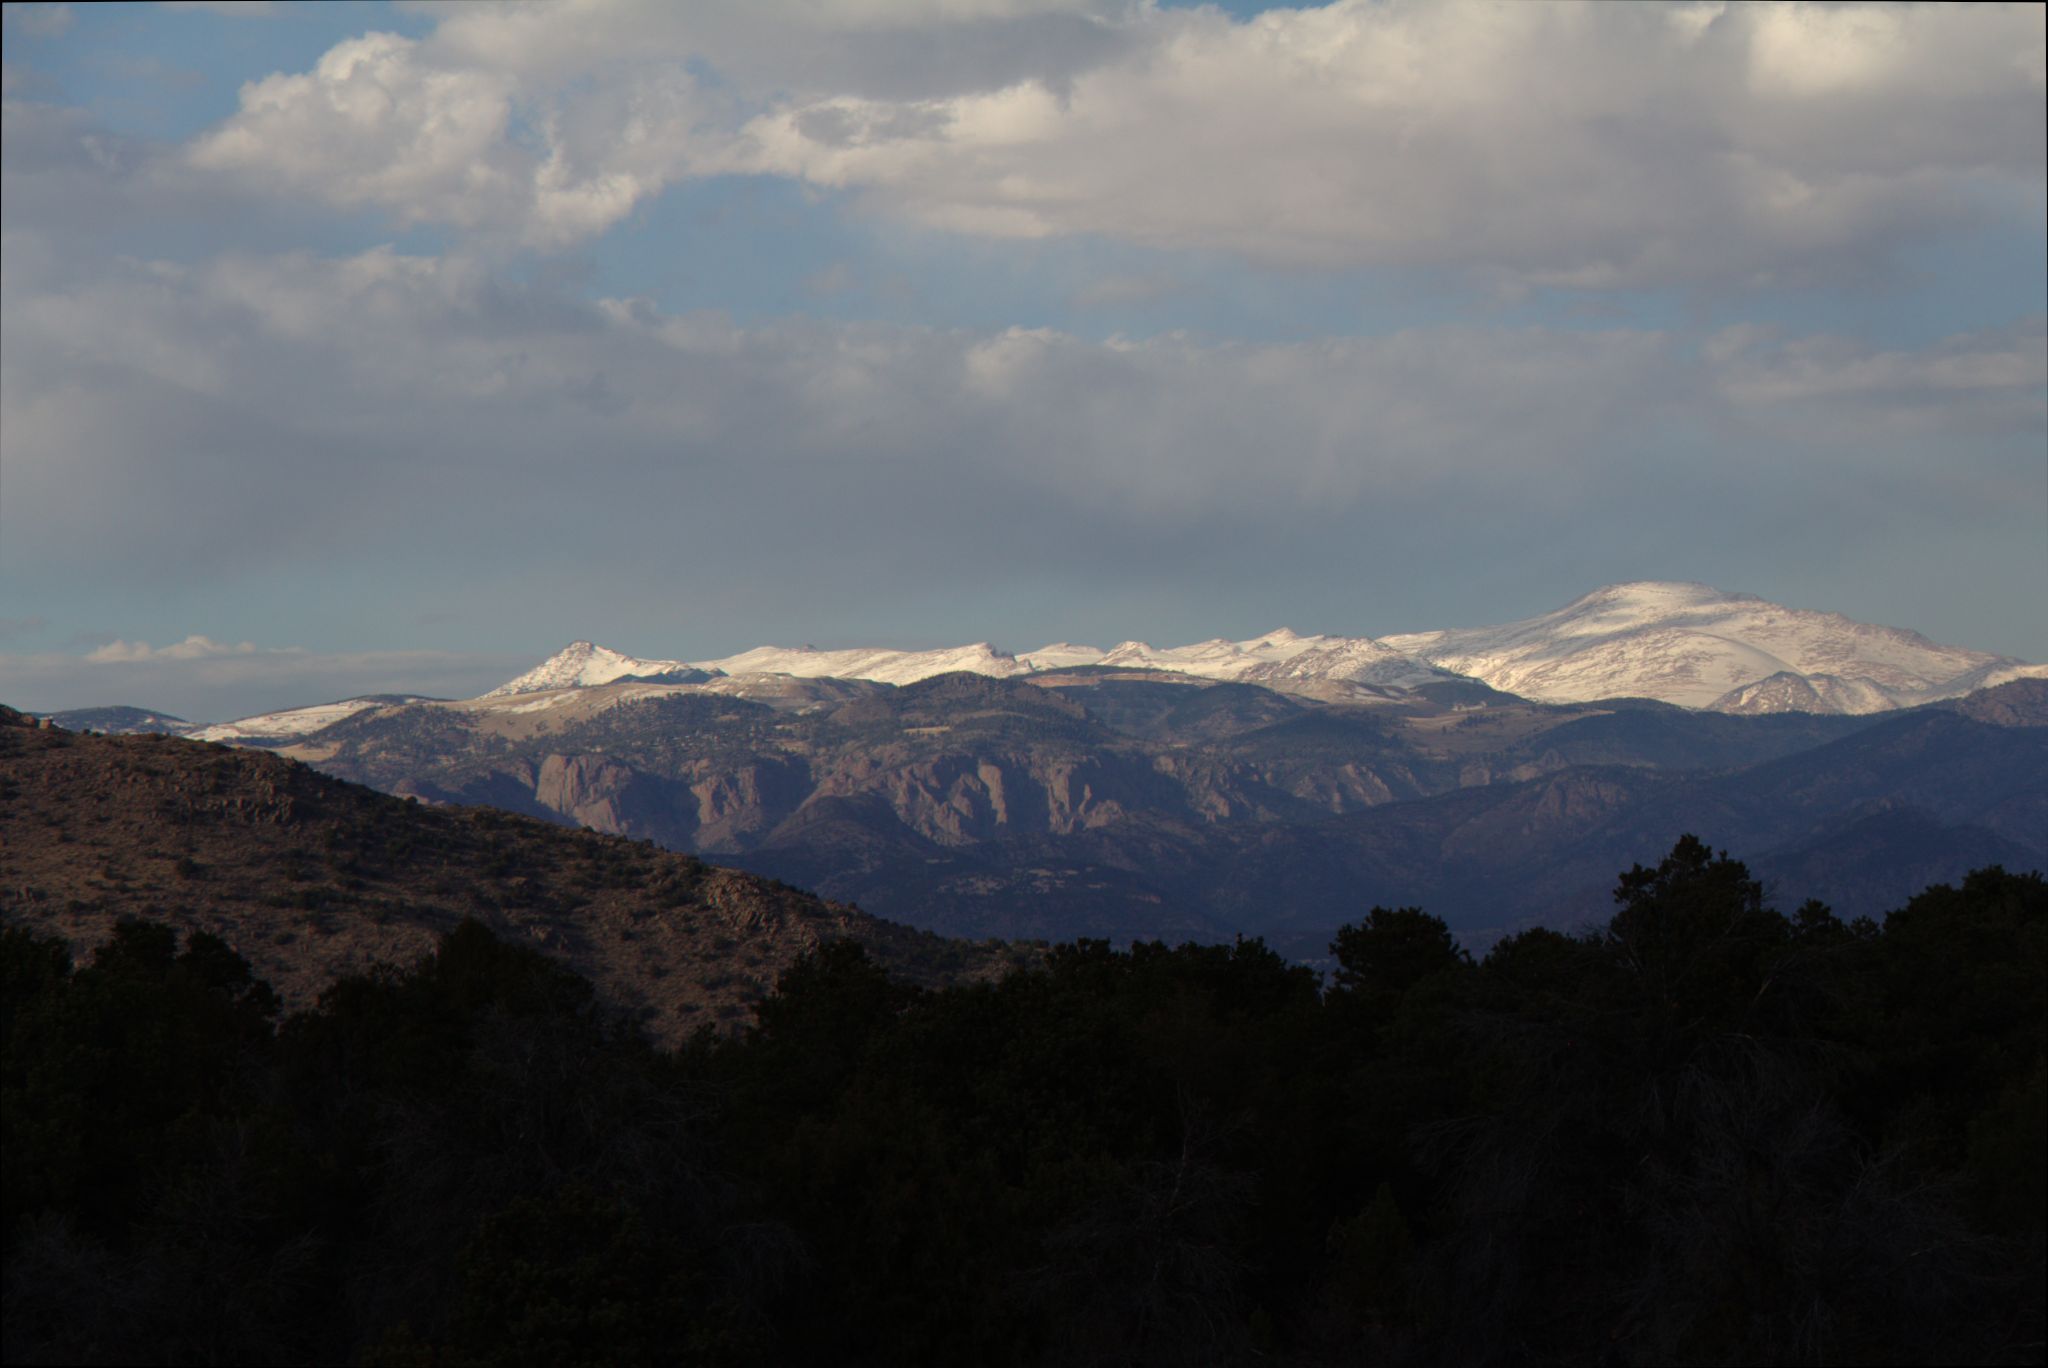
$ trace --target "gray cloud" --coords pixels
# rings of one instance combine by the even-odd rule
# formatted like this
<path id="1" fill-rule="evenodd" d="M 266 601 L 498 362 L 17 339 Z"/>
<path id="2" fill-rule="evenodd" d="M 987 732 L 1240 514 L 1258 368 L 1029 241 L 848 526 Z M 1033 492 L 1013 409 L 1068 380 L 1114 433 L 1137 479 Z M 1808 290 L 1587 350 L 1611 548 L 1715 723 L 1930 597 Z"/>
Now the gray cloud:
<path id="1" fill-rule="evenodd" d="M 627 3 L 577 7 L 507 6 L 492 0 L 420 0 L 405 7 L 437 19 L 429 56 L 448 65 L 518 72 L 543 89 L 595 69 L 647 68 L 694 59 L 710 64 L 746 101 L 757 102 L 782 94 L 829 92 L 914 101 L 1035 81 L 1062 88 L 1078 74 L 1142 50 L 1153 15 L 1144 0 L 852 0 L 823 6 L 806 0 L 697 0 L 687 5 Z"/>
<path id="2" fill-rule="evenodd" d="M 125 538 L 171 537 L 203 548 L 222 528 L 288 519 L 296 556 L 324 522 L 361 527 L 373 507 L 404 486 L 446 500 L 469 477 L 542 486 L 604 474 L 668 484 L 695 480 L 751 500 L 779 481 L 852 479 L 878 514 L 908 489 L 948 490 L 999 507 L 998 489 L 1028 489 L 1071 510 L 1147 524 L 1218 510 L 1266 520 L 1365 496 L 1402 497 L 1501 463 L 1496 433 L 1517 433 L 1515 462 L 1532 476 L 1568 470 L 1624 395 L 1638 410 L 1673 392 L 1665 338 L 1649 333 L 1440 328 L 1381 338 L 1278 345 L 1204 343 L 1180 337 L 1101 344 L 1046 330 L 969 334 L 924 328 L 789 322 L 744 329 L 715 316 L 670 316 L 621 300 L 595 306 L 509 288 L 469 263 L 375 251 L 348 258 L 224 256 L 197 268 L 134 262 L 95 281 L 45 293 L 22 281 L 7 300 L 9 471 L 21 496 L 104 526 L 129 489 L 139 495 Z M 62 520 L 20 534 L 40 554 L 61 554 Z M 166 521 L 158 511 L 181 502 L 188 516 Z"/>
<path id="3" fill-rule="evenodd" d="M 1124 274 L 1099 277 L 1072 293 L 1069 300 L 1075 307 L 1083 309 L 1111 308 L 1122 305 L 1146 302 L 1179 293 L 1187 288 L 1187 282 L 1167 274 L 1133 275 Z"/>
<path id="4" fill-rule="evenodd" d="M 1290 603 L 1317 628 L 1394 630 L 1437 623 L 1377 619 L 1352 586 L 1379 572 L 1473 583 L 1515 560 L 1548 562 L 1563 592 L 1648 571 L 1724 580 L 1768 557 L 1796 561 L 1791 525 L 1831 573 L 1895 580 L 1948 574 L 1844 543 L 1831 528 L 1844 489 L 1885 490 L 1888 518 L 1928 548 L 1971 539 L 1957 576 L 2015 556 L 2013 491 L 2035 481 L 2044 420 L 2038 320 L 1909 352 L 1874 350 L 1841 338 L 1729 331 L 1707 339 L 1621 328 L 1425 327 L 1379 337 L 1261 345 L 1162 337 L 1098 342 L 1044 329 L 983 332 L 793 320 L 752 327 L 621 299 L 589 305 L 536 286 L 514 287 L 473 261 L 374 251 L 348 256 L 227 254 L 195 265 L 119 262 L 94 277 L 11 269 L 0 309 L 0 422 L 8 477 L 4 568 L 17 584 L 93 586 L 106 595 L 179 584 L 188 621 L 206 601 L 299 593 L 314 614 L 345 613 L 346 594 L 408 594 L 414 611 L 466 611 L 467 625 L 441 639 L 499 647 L 515 629 L 538 650 L 615 623 L 665 624 L 675 637 L 621 643 L 644 654 L 709 655 L 782 633 L 910 636 L 987 631 L 990 603 L 1036 595 L 1020 630 L 1118 635 L 1134 605 Z M 1928 434 L 1990 434 L 1928 463 Z M 1230 624 L 1187 620 L 1146 629 L 1208 635 Z M 287 598 L 265 620 L 293 621 Z"/>
<path id="5" fill-rule="evenodd" d="M 2038 394 L 2048 382 L 2048 321 L 2038 314 L 2008 327 L 1953 337 L 1920 351 L 1882 350 L 1846 337 L 1787 338 L 1777 330 L 1738 325 L 1709 338 L 1705 350 L 1719 368 L 1725 393 L 1739 402 L 1772 403 L 1853 397 L 1877 400 L 1883 413 L 1925 409 L 1942 395 L 1975 394 L 1994 398 L 1977 412 L 1980 419 L 2031 428 L 2039 418 Z"/>

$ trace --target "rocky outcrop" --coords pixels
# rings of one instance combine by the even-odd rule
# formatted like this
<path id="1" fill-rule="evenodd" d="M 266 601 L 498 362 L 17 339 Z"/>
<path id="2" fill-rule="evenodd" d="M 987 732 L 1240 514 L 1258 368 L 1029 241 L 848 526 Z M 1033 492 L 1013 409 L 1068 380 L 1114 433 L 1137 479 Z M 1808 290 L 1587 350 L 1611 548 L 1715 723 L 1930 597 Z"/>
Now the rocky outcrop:
<path id="1" fill-rule="evenodd" d="M 535 779 L 534 798 L 541 805 L 582 825 L 609 832 L 624 832 L 632 802 L 630 791 L 644 783 L 641 775 L 630 767 L 600 756 L 550 754 L 542 761 Z"/>
<path id="2" fill-rule="evenodd" d="M 716 770 L 696 766 L 686 780 L 694 808 L 694 848 L 709 854 L 742 850 L 769 831 L 800 806 L 810 789 L 808 769 L 799 762 L 763 762 Z"/>

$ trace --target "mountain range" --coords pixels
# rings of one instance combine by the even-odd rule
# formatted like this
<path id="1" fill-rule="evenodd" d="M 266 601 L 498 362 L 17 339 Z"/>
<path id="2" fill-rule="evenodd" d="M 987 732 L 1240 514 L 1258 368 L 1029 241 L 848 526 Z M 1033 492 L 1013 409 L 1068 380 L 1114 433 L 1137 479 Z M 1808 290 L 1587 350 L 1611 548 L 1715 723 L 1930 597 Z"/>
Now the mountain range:
<path id="1" fill-rule="evenodd" d="M 862 679 L 899 685 L 960 670 L 1000 679 L 1086 665 L 1158 670 L 1311 693 L 1353 684 L 1401 689 L 1462 678 L 1538 701 L 1579 702 L 1612 697 L 1643 697 L 1690 707 L 1740 713 L 1783 711 L 1861 714 L 1924 703 L 2048 670 L 2008 657 L 1935 644 L 1917 633 L 1856 622 L 1840 615 L 1795 609 L 1697 584 L 1652 581 L 1607 586 L 1553 612 L 1501 626 L 1401 634 L 1379 639 L 1299 634 L 1285 627 L 1242 642 L 1219 639 L 1169 649 L 1129 640 L 1106 651 L 1065 642 L 1014 655 L 986 643 L 929 651 L 761 647 L 732 657 L 694 662 L 637 659 L 583 640 L 485 696 L 496 697 L 628 681 L 692 683 L 711 677 L 761 674 Z"/>
<path id="2" fill-rule="evenodd" d="M 1796 609 L 1694 583 L 1647 581 L 1607 586 L 1550 613 L 1497 626 L 1404 633 L 1381 638 L 1305 635 L 1284 627 L 1243 641 L 1219 639 L 1166 649 L 1131 640 L 1107 650 L 1064 642 L 1014 654 L 986 642 L 931 650 L 762 646 L 732 656 L 696 661 L 635 657 L 586 640 L 575 643 L 480 697 L 492 700 L 633 682 L 683 687 L 768 677 L 857 680 L 901 686 L 950 672 L 1011 679 L 1090 665 L 1248 683 L 1328 701 L 1363 701 L 1460 680 L 1539 702 L 1568 703 L 1627 697 L 1736 714 L 1780 712 L 1861 715 L 1938 701 L 2015 679 L 2048 677 L 2048 666 L 1933 642 L 1915 632 L 1861 623 L 1837 614 Z M 89 709 L 53 714 L 61 724 L 107 730 L 152 729 L 222 741 L 263 744 L 306 735 L 357 711 L 421 699 L 414 695 L 368 695 L 199 727 L 139 709 Z"/>
<path id="3" fill-rule="evenodd" d="M 1107 652 L 1065 643 L 1013 656 L 984 643 L 943 651 L 760 649 L 716 660 L 641 659 L 583 641 L 474 700 L 376 694 L 195 729 L 141 710 L 56 715 L 68 725 L 165 731 L 280 752 L 337 776 L 433 804 L 482 804 L 655 842 L 784 879 L 891 919 L 956 935 L 1214 938 L 1259 933 L 1306 957 L 1321 952 L 1329 930 L 1372 903 L 1425 905 L 1477 943 L 1527 923 L 1567 924 L 1601 914 L 1612 870 L 1657 855 L 1688 829 L 1853 916 L 1981 864 L 2048 864 L 2048 669 L 1687 583 L 1615 585 L 1524 623 L 1371 639 L 1274 633 L 1165 649 L 1128 641 Z"/>

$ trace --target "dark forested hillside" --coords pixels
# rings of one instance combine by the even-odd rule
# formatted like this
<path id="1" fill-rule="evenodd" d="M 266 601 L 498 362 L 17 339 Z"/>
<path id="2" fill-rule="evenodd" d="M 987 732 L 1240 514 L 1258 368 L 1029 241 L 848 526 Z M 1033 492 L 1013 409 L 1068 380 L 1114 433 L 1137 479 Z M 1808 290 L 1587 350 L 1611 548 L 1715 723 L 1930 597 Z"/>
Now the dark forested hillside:
<path id="1" fill-rule="evenodd" d="M 156 735 L 98 736 L 39 726 L 12 709 L 0 709 L 0 919 L 62 936 L 79 949 L 102 942 L 122 917 L 137 917 L 218 936 L 294 1005 L 303 1005 L 334 978 L 384 962 L 410 962 L 466 917 L 568 963 L 597 984 L 605 1003 L 634 1014 L 656 1038 L 681 1039 L 705 1021 L 735 1023 L 797 955 L 825 940 L 851 937 L 871 944 L 879 960 L 918 980 L 997 970 L 1003 951 L 939 940 L 767 880 L 617 836 L 581 832 L 488 808 L 436 808 L 339 781 L 279 756 Z"/>
<path id="2" fill-rule="evenodd" d="M 1424 911 L 1375 907 L 1338 932 L 1328 984 L 1260 945 L 1068 944 L 1001 979 L 928 991 L 891 977 L 853 940 L 822 945 L 793 960 L 747 1030 L 658 1053 L 559 962 L 465 921 L 408 967 L 344 979 L 293 1016 L 215 936 L 125 922 L 86 959 L 21 926 L 4 933 L 5 1355 L 9 1363 L 354 1362 L 385 1364 L 1285 1364 L 2042 1363 L 2043 1345 L 2048 883 L 1992 868 L 1920 893 L 1879 923 L 1771 901 L 1746 868 L 1687 837 L 1655 865 L 1624 872 L 1597 928 L 1510 936 L 1476 962 Z"/>

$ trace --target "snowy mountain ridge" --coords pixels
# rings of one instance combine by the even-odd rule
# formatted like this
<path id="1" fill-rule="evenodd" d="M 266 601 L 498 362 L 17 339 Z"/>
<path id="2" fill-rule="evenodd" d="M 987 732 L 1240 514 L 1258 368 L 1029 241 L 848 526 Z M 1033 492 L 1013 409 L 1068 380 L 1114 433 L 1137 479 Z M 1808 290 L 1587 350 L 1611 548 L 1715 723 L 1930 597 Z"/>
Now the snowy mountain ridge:
<path id="1" fill-rule="evenodd" d="M 1305 636 L 1284 627 L 1261 637 L 1238 642 L 1217 639 L 1184 647 L 1160 649 L 1139 641 L 1124 642 L 1092 663 L 1103 665 L 1158 669 L 1235 682 L 1255 683 L 1284 690 L 1290 684 L 1317 681 L 1340 681 L 1404 688 L 1464 677 L 1372 639 L 1317 635 Z"/>
<path id="2" fill-rule="evenodd" d="M 862 679 L 899 685 L 944 673 L 966 671 L 998 677 L 1029 673 L 1044 667 L 999 650 L 986 641 L 958 647 L 921 651 L 869 648 L 823 650 L 813 647 L 785 648 L 762 646 L 736 655 L 702 663 L 702 668 L 730 675 L 755 674 L 782 674 L 806 678 L 824 677 Z"/>
<path id="3" fill-rule="evenodd" d="M 1627 695 L 1728 712 L 1799 711 L 1866 713 L 1952 697 L 2014 678 L 2042 675 L 2043 667 L 1984 652 L 1936 644 L 1916 632 L 1861 623 L 1839 614 L 1783 607 L 1753 595 L 1728 593 L 1703 584 L 1650 581 L 1606 586 L 1552 612 L 1504 625 L 1389 636 L 1384 644 L 1537 701 L 1569 702 Z M 1779 676 L 1791 677 L 1767 689 L 1757 687 Z M 1814 681 L 1802 690 L 1791 679 Z"/>
<path id="4" fill-rule="evenodd" d="M 1217 639 L 1167 649 L 1128 640 L 1107 651 L 1063 642 L 1015 655 L 985 642 L 934 650 L 785 648 L 769 646 L 698 663 L 641 660 L 581 641 L 484 697 L 583 687 L 634 677 L 672 682 L 749 674 L 855 679 L 902 685 L 956 670 L 1009 678 L 1081 665 L 1157 670 L 1298 692 L 1336 683 L 1403 689 L 1444 681 L 1477 680 L 1495 689 L 1545 702 L 1582 702 L 1611 697 L 1635 697 L 1733 713 L 1792 711 L 1863 714 L 1951 697 L 2016 678 L 2048 676 L 2048 668 L 1997 655 L 1934 643 L 1917 632 L 1862 623 L 1834 613 L 1797 609 L 1694 582 L 1643 581 L 1602 587 L 1550 613 L 1495 626 L 1366 637 L 1301 634 L 1286 627 L 1241 641 Z"/>
<path id="5" fill-rule="evenodd" d="M 322 704 L 278 711 L 190 729 L 183 733 L 195 740 L 236 744 L 261 744 L 287 741 L 322 729 L 335 723 L 379 707 L 396 707 L 413 703 L 439 701 L 412 694 L 382 694 L 356 697 Z"/>
<path id="6" fill-rule="evenodd" d="M 1015 655 L 986 642 L 921 651 L 874 648 L 759 647 L 735 655 L 693 663 L 643 661 L 579 641 L 520 677 L 482 696 L 487 698 L 601 684 L 627 678 L 673 678 L 693 670 L 706 678 L 771 674 L 808 678 L 860 679 L 902 686 L 941 674 L 963 671 L 1004 678 L 1084 665 L 1168 671 L 1219 680 L 1259 683 L 1284 689 L 1291 683 L 1338 680 L 1401 688 L 1464 677 L 1367 638 L 1305 636 L 1284 628 L 1242 641 L 1213 640 L 1180 647 L 1159 648 L 1140 641 L 1126 641 L 1109 651 L 1065 641 Z"/>
<path id="7" fill-rule="evenodd" d="M 1933 642 L 1916 632 L 1857 622 L 1840 614 L 1797 609 L 1698 583 L 1645 581 L 1605 586 L 1549 613 L 1501 625 L 1366 637 L 1304 635 L 1286 627 L 1241 641 L 1217 639 L 1167 649 L 1127 640 L 1108 650 L 1063 641 L 1014 655 L 986 641 L 939 649 L 762 647 L 703 662 L 639 658 L 582 639 L 471 702 L 523 712 L 554 707 L 549 696 L 637 681 L 656 691 L 688 689 L 777 697 L 798 680 L 849 680 L 901 685 L 960 670 L 1004 679 L 1079 666 L 1151 670 L 1266 687 L 1311 697 L 1368 700 L 1373 692 L 1471 680 L 1541 702 L 1572 703 L 1627 696 L 1734 714 L 1785 712 L 1865 714 L 1948 699 L 2021 678 L 2048 678 L 2048 666 Z M 280 745 L 372 708 L 407 701 L 409 695 L 370 695 L 206 726 L 79 714 L 80 724 L 117 730 L 160 729 L 237 744 Z"/>

